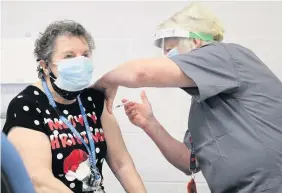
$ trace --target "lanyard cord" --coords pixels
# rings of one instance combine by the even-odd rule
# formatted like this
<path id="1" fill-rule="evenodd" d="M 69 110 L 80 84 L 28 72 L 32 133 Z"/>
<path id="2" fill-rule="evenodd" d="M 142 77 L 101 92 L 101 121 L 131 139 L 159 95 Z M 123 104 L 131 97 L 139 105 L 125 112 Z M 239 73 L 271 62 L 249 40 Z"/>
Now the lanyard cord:
<path id="1" fill-rule="evenodd" d="M 190 131 L 188 131 L 189 141 L 191 145 L 191 149 L 190 162 L 190 171 L 192 174 L 192 176 L 195 172 L 196 174 L 197 169 L 196 164 L 196 160 L 195 149 L 194 144 L 192 140 L 192 137 Z"/>
<path id="2" fill-rule="evenodd" d="M 98 170 L 96 166 L 96 160 L 95 145 L 94 141 L 92 137 L 92 134 L 90 130 L 89 124 L 87 120 L 86 114 L 83 108 L 82 102 L 81 101 L 80 96 L 77 97 L 80 109 L 84 122 L 86 131 L 90 145 L 90 149 L 89 147 L 86 143 L 82 137 L 70 122 L 66 119 L 58 108 L 52 96 L 50 91 L 44 78 L 42 80 L 42 84 L 49 101 L 50 104 L 54 109 L 58 115 L 61 121 L 66 125 L 67 125 L 70 130 L 71 130 L 75 137 L 79 139 L 84 145 L 89 155 L 89 159 L 91 166 L 91 173 L 94 174 L 96 179 L 99 179 L 100 177 L 99 171 Z"/>

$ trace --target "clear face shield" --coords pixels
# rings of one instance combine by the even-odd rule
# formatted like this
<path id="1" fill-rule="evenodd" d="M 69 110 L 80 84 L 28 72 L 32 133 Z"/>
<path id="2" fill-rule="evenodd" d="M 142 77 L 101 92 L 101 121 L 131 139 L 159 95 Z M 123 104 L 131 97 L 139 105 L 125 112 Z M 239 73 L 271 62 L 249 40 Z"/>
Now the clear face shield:
<path id="1" fill-rule="evenodd" d="M 165 39 L 168 38 L 188 38 L 199 39 L 205 41 L 213 41 L 213 36 L 210 34 L 208 34 L 200 32 L 196 33 L 180 29 L 172 28 L 168 28 L 166 29 L 158 30 L 154 35 L 154 43 L 157 47 L 161 48 L 163 57 L 171 57 L 175 55 L 179 55 L 180 54 L 178 48 L 176 47 L 172 49 L 167 53 L 165 55 Z"/>

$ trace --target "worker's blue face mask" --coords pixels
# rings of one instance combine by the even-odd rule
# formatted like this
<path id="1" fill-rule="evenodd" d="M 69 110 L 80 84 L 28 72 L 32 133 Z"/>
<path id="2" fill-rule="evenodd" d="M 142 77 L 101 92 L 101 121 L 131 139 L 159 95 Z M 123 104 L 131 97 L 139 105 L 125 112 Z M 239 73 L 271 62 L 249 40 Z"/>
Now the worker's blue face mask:
<path id="1" fill-rule="evenodd" d="M 166 57 L 170 58 L 171 57 L 179 55 L 180 53 L 178 49 L 179 48 L 174 48 L 170 50 L 166 55 Z"/>
<path id="2" fill-rule="evenodd" d="M 56 78 L 53 73 L 50 74 L 51 80 L 52 85 L 55 91 L 64 98 L 67 99 L 71 100 L 71 98 L 76 98 L 76 97 L 80 92 L 81 91 L 86 88 L 91 84 L 93 69 L 93 63 L 91 59 L 83 56 L 73 58 L 69 59 L 64 59 L 56 63 L 57 67 L 58 75 Z"/>

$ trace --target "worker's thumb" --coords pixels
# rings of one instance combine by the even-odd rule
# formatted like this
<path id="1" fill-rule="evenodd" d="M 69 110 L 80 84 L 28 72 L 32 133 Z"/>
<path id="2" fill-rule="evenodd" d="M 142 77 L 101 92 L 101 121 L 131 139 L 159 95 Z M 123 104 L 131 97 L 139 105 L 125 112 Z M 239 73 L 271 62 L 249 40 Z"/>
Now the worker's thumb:
<path id="1" fill-rule="evenodd" d="M 148 99 L 144 90 L 141 92 L 141 97 L 143 104 L 150 104 L 149 100 Z"/>

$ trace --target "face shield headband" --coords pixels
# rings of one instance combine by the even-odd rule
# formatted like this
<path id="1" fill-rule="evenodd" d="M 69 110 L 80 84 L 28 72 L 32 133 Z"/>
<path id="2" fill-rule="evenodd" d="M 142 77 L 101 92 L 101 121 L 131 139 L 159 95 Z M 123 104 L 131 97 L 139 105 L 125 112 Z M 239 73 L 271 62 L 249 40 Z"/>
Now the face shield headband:
<path id="1" fill-rule="evenodd" d="M 180 29 L 172 28 L 168 28 L 166 29 L 158 30 L 154 35 L 154 43 L 156 47 L 162 48 L 162 53 L 164 56 L 164 42 L 165 38 L 175 37 L 182 38 L 191 38 L 198 39 L 209 42 L 209 41 L 213 41 L 213 36 L 210 34 L 199 32 L 196 33 Z"/>

